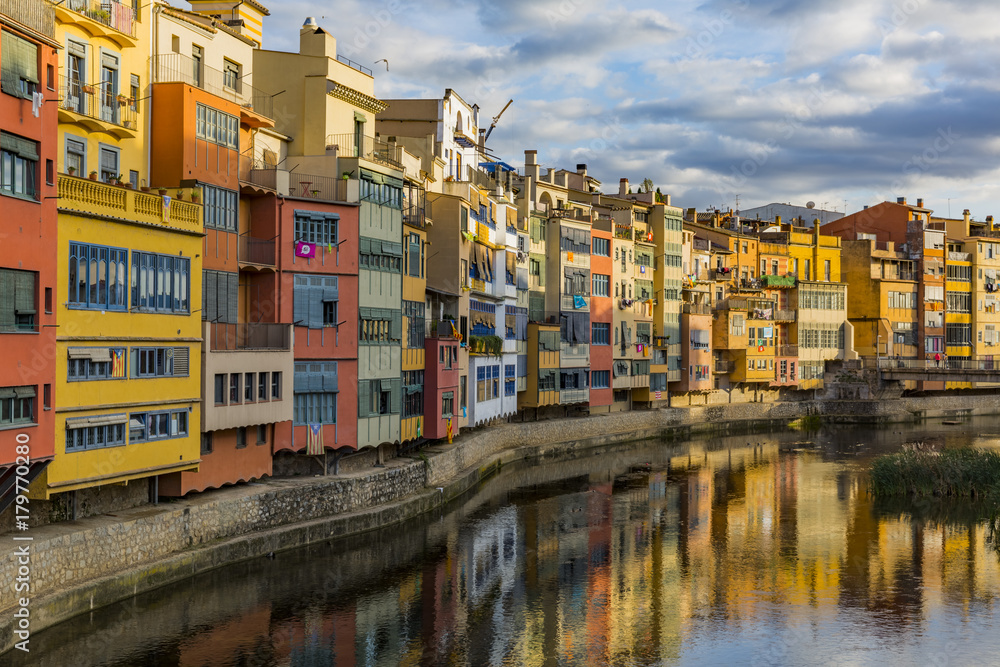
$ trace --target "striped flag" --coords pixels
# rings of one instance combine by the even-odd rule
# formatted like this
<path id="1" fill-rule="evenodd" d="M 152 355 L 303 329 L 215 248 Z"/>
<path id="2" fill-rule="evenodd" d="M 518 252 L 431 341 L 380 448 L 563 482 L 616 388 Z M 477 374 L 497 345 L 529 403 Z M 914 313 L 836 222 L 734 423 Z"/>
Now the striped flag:
<path id="1" fill-rule="evenodd" d="M 321 455 L 324 453 L 323 434 L 323 424 L 308 424 L 307 429 L 307 455 Z"/>
<path id="2" fill-rule="evenodd" d="M 111 376 L 114 378 L 126 378 L 126 372 L 125 353 L 124 349 L 113 349 L 111 352 L 112 361 L 111 370 Z"/>
<path id="3" fill-rule="evenodd" d="M 449 444 L 451 444 L 453 439 L 453 427 L 452 418 L 447 418 L 447 439 Z"/>

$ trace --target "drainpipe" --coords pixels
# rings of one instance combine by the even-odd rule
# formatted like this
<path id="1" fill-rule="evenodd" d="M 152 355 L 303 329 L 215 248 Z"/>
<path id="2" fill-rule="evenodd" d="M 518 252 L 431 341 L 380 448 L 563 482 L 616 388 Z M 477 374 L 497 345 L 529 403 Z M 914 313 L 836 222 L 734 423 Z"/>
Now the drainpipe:
<path id="1" fill-rule="evenodd" d="M 151 93 L 147 96 L 146 130 L 145 136 L 151 144 L 152 130 L 152 100 L 151 91 L 154 80 L 155 65 L 158 52 L 157 38 L 158 34 L 158 17 L 164 6 L 155 2 L 150 13 L 150 24 L 151 54 L 147 79 L 147 84 Z M 151 151 L 151 146 L 147 145 L 145 149 L 147 161 L 146 168 L 146 174 L 147 184 L 152 188 L 151 167 L 152 158 Z"/>

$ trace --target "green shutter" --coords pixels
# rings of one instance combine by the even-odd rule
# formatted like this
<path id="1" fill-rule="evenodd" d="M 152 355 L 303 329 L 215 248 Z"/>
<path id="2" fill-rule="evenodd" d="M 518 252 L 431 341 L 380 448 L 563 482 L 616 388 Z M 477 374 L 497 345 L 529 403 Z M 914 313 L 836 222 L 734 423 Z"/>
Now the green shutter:
<path id="1" fill-rule="evenodd" d="M 309 314 L 309 287 L 305 285 L 295 284 L 293 294 L 293 322 L 300 326 L 308 326 Z"/>
<path id="2" fill-rule="evenodd" d="M 402 315 L 400 311 L 393 311 L 391 317 L 391 322 L 390 337 L 394 340 L 402 340 Z"/>
<path id="3" fill-rule="evenodd" d="M 36 310 L 35 305 L 35 274 L 27 271 L 16 271 L 14 274 L 14 307 L 17 314 L 35 314 Z"/>
<path id="4" fill-rule="evenodd" d="M 228 280 L 227 291 L 228 306 L 226 314 L 226 322 L 234 324 L 238 322 L 239 283 L 239 277 L 237 273 L 227 273 Z"/>
<path id="5" fill-rule="evenodd" d="M 371 403 L 370 394 L 370 380 L 360 380 L 358 384 L 358 418 L 365 418 L 369 416 L 369 408 Z"/>
<path id="6" fill-rule="evenodd" d="M 218 317 L 218 307 L 217 290 L 218 274 L 216 271 L 204 270 L 203 275 L 203 319 L 210 321 L 217 321 Z"/>
<path id="7" fill-rule="evenodd" d="M 391 380 L 391 389 L 390 412 L 394 414 L 399 414 L 401 411 L 401 404 L 402 400 L 401 396 L 402 388 L 401 379 L 398 378 Z"/>
<path id="8" fill-rule="evenodd" d="M 15 271 L 11 270 L 0 269 L 0 331 L 9 330 L 14 330 L 16 321 L 15 314 L 15 295 L 14 291 L 16 282 Z"/>
<path id="9" fill-rule="evenodd" d="M 310 329 L 319 329 L 323 328 L 323 287 L 311 286 L 307 288 L 308 296 L 308 307 L 309 311 L 308 324 Z"/>

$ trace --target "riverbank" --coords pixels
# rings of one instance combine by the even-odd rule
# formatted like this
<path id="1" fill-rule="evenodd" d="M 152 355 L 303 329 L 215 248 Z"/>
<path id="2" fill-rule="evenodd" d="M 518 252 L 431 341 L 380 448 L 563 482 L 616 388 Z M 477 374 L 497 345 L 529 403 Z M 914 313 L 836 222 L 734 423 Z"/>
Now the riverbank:
<path id="1" fill-rule="evenodd" d="M 830 423 L 892 423 L 939 417 L 953 419 L 1000 413 L 1000 396 L 939 396 L 880 402 L 807 402 L 764 404 L 742 404 L 620 413 L 544 422 L 508 424 L 468 433 L 451 445 L 438 445 L 424 449 L 425 459 L 395 459 L 384 468 L 333 477 L 277 479 L 215 491 L 170 503 L 30 529 L 30 593 L 31 632 L 36 632 L 75 615 L 177 581 L 206 570 L 277 551 L 388 526 L 429 511 L 468 490 L 502 466 L 519 459 L 542 460 L 589 448 L 649 438 L 682 439 L 699 432 L 784 427 L 796 419 L 815 418 Z M 0 572 L 1 652 L 15 644 L 13 609 L 19 595 L 15 593 L 18 563 L 14 553 L 20 545 L 9 534 L 0 549 L 5 556 Z"/>

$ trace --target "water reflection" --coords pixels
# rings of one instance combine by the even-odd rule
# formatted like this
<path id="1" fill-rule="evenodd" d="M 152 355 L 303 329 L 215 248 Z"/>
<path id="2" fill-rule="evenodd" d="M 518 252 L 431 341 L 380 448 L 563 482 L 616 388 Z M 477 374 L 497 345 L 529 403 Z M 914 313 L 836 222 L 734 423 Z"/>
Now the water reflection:
<path id="1" fill-rule="evenodd" d="M 991 444 L 976 433 L 999 431 L 996 422 L 978 422 L 968 432 L 830 429 L 811 435 L 788 433 L 611 449 L 594 456 L 506 471 L 462 504 L 400 528 L 313 547 L 217 571 L 59 626 L 34 637 L 30 664 L 199 665 L 549 665 L 990 663 L 1000 645 L 992 628 L 1000 575 L 997 555 L 982 515 L 924 506 L 915 516 L 908 505 L 872 504 L 863 472 L 870 457 L 912 438 L 947 438 L 950 444 Z"/>

